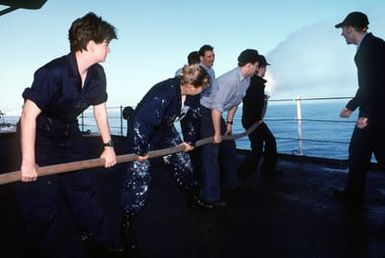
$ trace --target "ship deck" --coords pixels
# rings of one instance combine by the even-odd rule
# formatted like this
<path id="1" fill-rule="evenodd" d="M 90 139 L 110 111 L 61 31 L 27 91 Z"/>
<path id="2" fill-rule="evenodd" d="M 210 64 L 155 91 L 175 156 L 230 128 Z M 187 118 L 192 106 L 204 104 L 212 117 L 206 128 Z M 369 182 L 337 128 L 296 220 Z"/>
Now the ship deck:
<path id="1" fill-rule="evenodd" d="M 280 155 L 278 166 L 282 172 L 280 176 L 272 178 L 264 178 L 256 171 L 251 179 L 252 189 L 245 191 L 228 191 L 223 194 L 228 203 L 227 208 L 210 210 L 193 208 L 188 204 L 188 198 L 158 161 L 154 160 L 151 190 L 147 205 L 133 226 L 137 236 L 138 247 L 132 257 L 173 257 L 177 258 L 190 257 L 204 258 L 253 257 L 385 257 L 385 174 L 375 169 L 368 174 L 366 205 L 360 210 L 349 210 L 332 197 L 332 187 L 342 187 L 345 181 L 347 171 L 344 162 Z M 18 223 L 15 202 L 15 183 L 0 186 L 0 246 L 0 256 L 9 258 L 18 257 L 17 234 Z M 119 236 L 120 214 L 120 195 L 125 164 L 109 169 L 95 169 L 91 172 L 99 179 L 103 206 L 107 213 L 107 218 L 115 235 Z M 84 251 L 68 208 L 63 205 L 61 246 L 63 250 L 63 257 L 80 257 Z M 1 151 L 8 141 L 15 144 L 16 140 L 11 137 L 0 141 Z M 124 153 L 124 143 L 119 143 L 117 147 L 118 153 Z M 238 157 L 240 162 L 245 153 L 239 150 Z M 98 142 L 93 141 L 88 144 L 94 144 L 96 151 Z M 5 165 L 3 154 L 1 162 Z"/>

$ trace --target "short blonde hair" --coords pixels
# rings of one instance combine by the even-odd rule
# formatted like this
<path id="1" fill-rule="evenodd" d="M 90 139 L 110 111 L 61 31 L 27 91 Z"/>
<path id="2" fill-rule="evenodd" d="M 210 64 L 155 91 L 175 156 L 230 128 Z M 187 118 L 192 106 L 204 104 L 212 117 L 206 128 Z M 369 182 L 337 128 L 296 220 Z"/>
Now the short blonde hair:
<path id="1" fill-rule="evenodd" d="M 179 76 L 181 84 L 182 85 L 186 85 L 190 84 L 196 88 L 200 87 L 207 88 L 210 84 L 210 77 L 206 69 L 201 66 L 197 64 L 193 64 L 191 65 L 185 65 L 182 69 L 181 73 Z"/>

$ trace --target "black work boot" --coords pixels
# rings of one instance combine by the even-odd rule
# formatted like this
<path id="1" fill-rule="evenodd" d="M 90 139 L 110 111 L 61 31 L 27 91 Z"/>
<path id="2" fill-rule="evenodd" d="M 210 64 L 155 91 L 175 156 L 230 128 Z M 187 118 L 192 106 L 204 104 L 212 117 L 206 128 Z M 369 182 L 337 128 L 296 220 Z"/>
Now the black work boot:
<path id="1" fill-rule="evenodd" d="M 86 257 L 93 258 L 121 258 L 126 257 L 124 248 L 121 246 L 108 246 L 97 244 L 94 239 L 92 234 L 83 233 L 81 237 L 81 241 L 83 241 L 89 255 L 89 256 Z"/>
<path id="2" fill-rule="evenodd" d="M 121 241 L 124 247 L 125 251 L 126 254 L 129 255 L 133 253 L 133 251 L 136 247 L 136 240 L 133 231 L 132 227 L 133 215 L 131 215 L 127 212 L 126 211 L 122 211 L 121 232 Z"/>

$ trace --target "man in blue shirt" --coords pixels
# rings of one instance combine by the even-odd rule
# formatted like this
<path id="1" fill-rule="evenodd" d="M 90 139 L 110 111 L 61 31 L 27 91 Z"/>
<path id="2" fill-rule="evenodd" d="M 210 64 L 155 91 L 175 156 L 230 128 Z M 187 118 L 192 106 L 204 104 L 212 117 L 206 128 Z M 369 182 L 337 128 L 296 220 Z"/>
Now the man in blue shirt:
<path id="1" fill-rule="evenodd" d="M 210 45 L 205 44 L 201 47 L 198 52 L 200 57 L 200 65 L 204 67 L 210 76 L 210 86 L 214 83 L 215 77 L 215 72 L 213 68 L 215 57 L 214 48 Z M 209 97 L 212 89 L 212 87 L 210 87 L 206 88 L 201 94 L 201 98 L 204 99 Z"/>
<path id="2" fill-rule="evenodd" d="M 224 182 L 224 188 L 235 188 L 238 184 L 235 165 L 235 141 L 226 141 L 222 142 L 222 134 L 231 134 L 234 116 L 238 105 L 241 102 L 250 83 L 250 78 L 256 71 L 258 64 L 258 51 L 251 49 L 246 49 L 238 56 L 238 67 L 222 75 L 213 83 L 210 95 L 206 98 L 201 98 L 202 112 L 202 116 L 200 130 L 201 137 L 214 137 L 214 143 L 206 145 L 201 148 L 201 184 L 200 199 L 204 202 L 203 206 L 209 208 L 227 206 L 221 195 L 221 181 Z M 227 112 L 227 116 L 226 123 L 222 116 L 223 112 Z M 220 179 L 223 175 L 223 180 Z"/>

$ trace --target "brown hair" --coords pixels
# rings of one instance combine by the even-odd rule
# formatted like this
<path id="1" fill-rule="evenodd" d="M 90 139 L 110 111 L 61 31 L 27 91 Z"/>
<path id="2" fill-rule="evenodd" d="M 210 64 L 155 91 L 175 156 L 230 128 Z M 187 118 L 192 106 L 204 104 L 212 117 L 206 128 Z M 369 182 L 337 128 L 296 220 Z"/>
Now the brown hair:
<path id="1" fill-rule="evenodd" d="M 68 33 L 68 37 L 70 42 L 70 46 L 71 52 L 80 51 L 85 50 L 89 41 L 93 40 L 96 43 L 102 43 L 106 40 L 108 44 L 112 39 L 117 39 L 116 31 L 115 27 L 103 20 L 102 18 L 91 12 L 84 16 L 75 20 L 72 24 L 70 28 Z"/>

